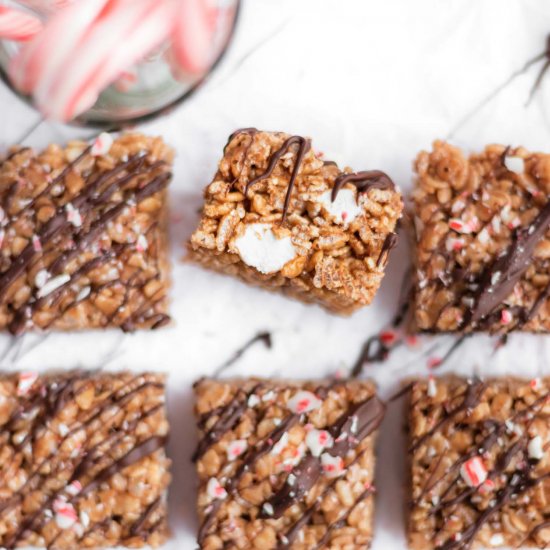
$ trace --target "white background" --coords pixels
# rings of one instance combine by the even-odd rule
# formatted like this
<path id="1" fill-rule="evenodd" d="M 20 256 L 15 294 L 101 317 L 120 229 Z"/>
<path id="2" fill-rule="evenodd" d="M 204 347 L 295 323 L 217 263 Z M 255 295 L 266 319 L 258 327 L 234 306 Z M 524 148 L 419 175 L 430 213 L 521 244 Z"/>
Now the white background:
<path id="1" fill-rule="evenodd" d="M 174 537 L 167 550 L 195 548 L 194 475 L 189 458 L 196 440 L 193 426 L 191 384 L 197 377 L 210 374 L 258 330 L 272 330 L 275 348 L 254 347 L 226 375 L 322 377 L 351 366 L 367 336 L 379 330 L 395 310 L 401 275 L 408 261 L 405 239 L 393 254 L 386 279 L 373 305 L 348 319 L 337 318 L 316 307 L 301 305 L 183 263 L 184 243 L 197 223 L 202 189 L 209 181 L 228 135 L 234 128 L 251 126 L 308 135 L 326 156 L 357 169 L 381 169 L 389 173 L 406 192 L 411 187 L 411 164 L 417 152 L 439 137 L 445 138 L 467 113 L 532 57 L 544 50 L 546 33 L 550 32 L 550 4 L 544 0 L 333 0 L 247 0 L 244 5 L 237 35 L 223 64 L 199 93 L 169 116 L 143 126 L 140 130 L 161 135 L 178 150 L 174 181 L 171 188 L 173 272 L 172 311 L 174 326 L 158 332 L 127 335 L 112 331 L 42 337 L 29 334 L 17 343 L 6 337 L 0 338 L 1 364 L 10 369 L 84 366 L 99 367 L 109 356 L 108 369 L 150 369 L 170 372 L 169 407 L 173 435 L 169 448 L 174 476 L 170 497 L 171 521 Z M 550 74 L 538 96 L 527 109 L 525 103 L 540 64 L 515 80 L 453 135 L 453 142 L 472 150 L 494 141 L 550 151 Z M 404 550 L 402 488 L 404 447 L 400 440 L 402 422 L 398 404 L 394 404 L 382 428 L 377 478 L 378 494 L 374 550 Z M 514 336 L 507 347 L 491 356 L 492 341 L 483 337 L 470 342 L 442 369 L 489 374 L 507 371 L 530 376 L 548 371 L 548 343 L 545 337 Z M 386 364 L 367 366 L 367 373 L 379 382 L 383 395 L 389 395 L 406 375 L 428 372 L 424 355 L 409 351 Z M 39 116 L 0 87 L 0 145 L 14 143 Z M 38 146 L 83 134 L 81 130 L 43 123 L 27 142 Z M 440 353 L 451 340 L 444 337 L 435 353 Z"/>

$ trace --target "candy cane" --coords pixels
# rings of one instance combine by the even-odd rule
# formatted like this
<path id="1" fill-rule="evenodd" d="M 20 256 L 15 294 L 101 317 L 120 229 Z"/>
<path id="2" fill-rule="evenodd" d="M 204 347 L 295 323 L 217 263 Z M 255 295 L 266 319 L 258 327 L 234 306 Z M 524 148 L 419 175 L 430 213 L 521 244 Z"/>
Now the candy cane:
<path id="1" fill-rule="evenodd" d="M 42 30 L 43 26 L 40 20 L 36 17 L 23 11 L 4 6 L 0 6 L 0 39 L 19 41 L 27 41 L 31 39 Z"/>
<path id="2" fill-rule="evenodd" d="M 90 27 L 112 0 L 80 0 L 73 4 L 69 5 L 52 16 L 47 23 L 43 31 L 22 50 L 13 60 L 10 66 L 10 76 L 15 86 L 25 93 L 31 93 L 39 82 L 43 82 L 45 77 L 57 71 L 66 65 L 68 60 L 78 54 L 78 49 L 80 44 Z"/>
<path id="3" fill-rule="evenodd" d="M 172 53 L 179 68 L 184 72 L 192 74 L 202 74 L 208 69 L 212 61 L 212 47 L 215 29 L 213 21 L 212 12 L 206 9 L 205 0 L 182 0 L 179 4 L 176 16 L 174 31 L 172 37 Z"/>
<path id="4" fill-rule="evenodd" d="M 47 75 L 43 82 L 38 83 L 35 99 L 39 107 L 47 116 L 63 120 L 67 120 L 89 108 L 95 103 L 100 92 L 108 85 L 114 81 L 125 68 L 132 65 L 168 37 L 174 14 L 174 3 L 155 0 L 145 0 L 133 1 L 124 0 L 111 3 L 109 13 L 97 20 L 79 46 L 78 55 L 73 56 L 65 66 Z"/>

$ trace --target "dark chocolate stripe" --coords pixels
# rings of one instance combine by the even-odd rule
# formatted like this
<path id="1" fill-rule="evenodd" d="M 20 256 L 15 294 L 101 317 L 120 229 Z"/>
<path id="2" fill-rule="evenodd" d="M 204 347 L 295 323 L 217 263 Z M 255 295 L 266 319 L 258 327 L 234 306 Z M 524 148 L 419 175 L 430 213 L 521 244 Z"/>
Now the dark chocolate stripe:
<path id="1" fill-rule="evenodd" d="M 550 200 L 539 213 L 531 225 L 527 228 L 517 229 L 506 253 L 495 261 L 488 270 L 484 273 L 478 289 L 474 295 L 474 305 L 467 313 L 464 318 L 464 326 L 475 326 L 479 323 L 488 315 L 512 292 L 513 288 L 523 275 L 529 266 L 535 247 L 548 230 L 550 226 Z"/>
<path id="2" fill-rule="evenodd" d="M 271 155 L 267 168 L 265 172 L 249 181 L 246 186 L 244 194 L 247 195 L 250 188 L 258 182 L 271 176 L 277 164 L 285 153 L 289 150 L 292 145 L 298 145 L 295 162 L 292 170 L 285 198 L 281 222 L 284 223 L 288 210 L 291 196 L 294 185 L 304 158 L 306 154 L 311 148 L 311 140 L 299 136 L 291 136 L 284 142 L 280 148 Z"/>
<path id="3" fill-rule="evenodd" d="M 335 180 L 331 195 L 332 201 L 334 201 L 342 187 L 348 183 L 353 184 L 357 189 L 359 193 L 365 193 L 374 188 L 385 190 L 395 190 L 395 184 L 387 174 L 378 170 L 371 170 L 369 171 L 362 171 L 355 173 L 339 175 Z"/>

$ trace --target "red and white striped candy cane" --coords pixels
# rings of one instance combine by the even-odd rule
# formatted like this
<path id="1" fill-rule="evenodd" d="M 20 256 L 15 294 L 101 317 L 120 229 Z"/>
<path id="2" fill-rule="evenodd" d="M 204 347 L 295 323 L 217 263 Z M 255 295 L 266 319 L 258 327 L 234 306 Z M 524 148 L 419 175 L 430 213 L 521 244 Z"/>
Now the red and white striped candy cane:
<path id="1" fill-rule="evenodd" d="M 0 6 L 0 39 L 12 40 L 21 42 L 30 40 L 42 30 L 43 26 L 41 20 L 30 14 L 20 10 L 5 6 Z"/>

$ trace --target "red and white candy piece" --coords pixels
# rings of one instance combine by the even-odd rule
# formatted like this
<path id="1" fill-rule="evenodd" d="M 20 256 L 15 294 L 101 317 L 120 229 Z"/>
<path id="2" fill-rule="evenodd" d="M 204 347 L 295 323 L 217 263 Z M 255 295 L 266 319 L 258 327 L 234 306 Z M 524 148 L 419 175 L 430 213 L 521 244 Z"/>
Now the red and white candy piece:
<path id="1" fill-rule="evenodd" d="M 479 220 L 475 217 L 474 217 L 466 222 L 465 222 L 460 219 L 456 218 L 452 218 L 449 222 L 449 227 L 453 230 L 459 233 L 465 234 L 469 234 L 476 231 L 479 227 Z"/>
<path id="2" fill-rule="evenodd" d="M 311 392 L 303 390 L 296 393 L 288 402 L 287 406 L 292 412 L 296 414 L 300 414 L 312 411 L 318 409 L 322 406 L 322 401 L 315 395 Z"/>
<path id="3" fill-rule="evenodd" d="M 93 156 L 103 156 L 107 154 L 110 150 L 114 142 L 113 136 L 109 133 L 103 132 L 97 136 L 92 144 L 90 154 Z"/>
<path id="4" fill-rule="evenodd" d="M 172 55 L 177 65 L 177 69 L 187 74 L 202 75 L 207 71 L 213 61 L 213 51 L 212 46 L 215 29 L 214 22 L 207 9 L 206 2 L 202 0 L 187 0 L 179 2 L 175 19 L 175 23 L 172 38 Z"/>
<path id="5" fill-rule="evenodd" d="M 452 251 L 458 251 L 462 249 L 465 245 L 466 244 L 464 239 L 460 237 L 459 238 L 453 237 L 448 237 L 445 244 L 446 246 L 447 251 L 451 252 Z"/>
<path id="6" fill-rule="evenodd" d="M 333 446 L 333 439 L 330 433 L 326 430 L 322 430 L 312 429 L 307 433 L 306 437 L 305 442 L 310 451 L 312 455 L 316 457 L 320 456 L 325 449 Z"/>
<path id="7" fill-rule="evenodd" d="M 145 252 L 147 250 L 148 246 L 148 242 L 146 237 L 142 234 L 140 234 L 137 239 L 136 244 L 136 250 L 141 253 Z"/>
<path id="8" fill-rule="evenodd" d="M 65 205 L 65 209 L 67 214 L 67 219 L 73 226 L 78 228 L 82 226 L 82 219 L 79 210 L 77 209 L 70 202 Z"/>
<path id="9" fill-rule="evenodd" d="M 513 320 L 513 316 L 511 312 L 507 309 L 503 309 L 501 312 L 501 324 L 506 325 L 510 324 Z"/>
<path id="10" fill-rule="evenodd" d="M 287 432 L 285 432 L 277 442 L 273 444 L 271 451 L 270 451 L 272 455 L 277 455 L 281 454 L 288 445 L 289 440 L 289 436 Z M 268 440 L 269 443 L 272 440 Z"/>
<path id="11" fill-rule="evenodd" d="M 335 457 L 327 453 L 323 453 L 321 456 L 321 464 L 324 472 L 329 478 L 338 477 L 344 473 L 344 462 L 342 458 L 338 456 Z"/>
<path id="12" fill-rule="evenodd" d="M 477 487 L 483 484 L 488 477 L 488 473 L 483 461 L 480 457 L 476 456 L 468 460 L 461 466 L 460 471 L 461 476 L 467 485 L 471 487 Z"/>
<path id="13" fill-rule="evenodd" d="M 31 39 L 42 30 L 43 26 L 41 21 L 36 17 L 24 11 L 5 6 L 0 6 L 0 39 L 18 41 L 23 42 Z"/>
<path id="14" fill-rule="evenodd" d="M 227 496 L 227 492 L 223 486 L 220 483 L 217 478 L 210 478 L 208 482 L 206 487 L 207 493 L 211 498 L 216 499 L 225 499 Z"/>
<path id="15" fill-rule="evenodd" d="M 227 449 L 227 456 L 230 461 L 234 460 L 240 456 L 246 451 L 247 447 L 247 440 L 236 440 L 229 443 Z"/>
<path id="16" fill-rule="evenodd" d="M 59 498 L 54 500 L 53 507 L 55 514 L 55 520 L 58 526 L 62 529 L 67 529 L 73 526 L 78 520 L 78 516 L 75 509 L 73 505 L 61 498 Z"/>
<path id="17" fill-rule="evenodd" d="M 17 396 L 24 396 L 28 395 L 30 391 L 36 382 L 39 376 L 37 372 L 31 371 L 20 373 L 18 382 L 17 391 Z"/>
<path id="18" fill-rule="evenodd" d="M 40 239 L 37 235 L 33 235 L 32 238 L 32 242 L 33 248 L 35 252 L 41 252 L 42 250 L 42 245 Z"/>
<path id="19" fill-rule="evenodd" d="M 81 492 L 82 491 L 82 487 L 81 483 L 77 480 L 74 480 L 66 487 L 65 492 L 69 494 L 71 496 L 75 496 Z"/>

